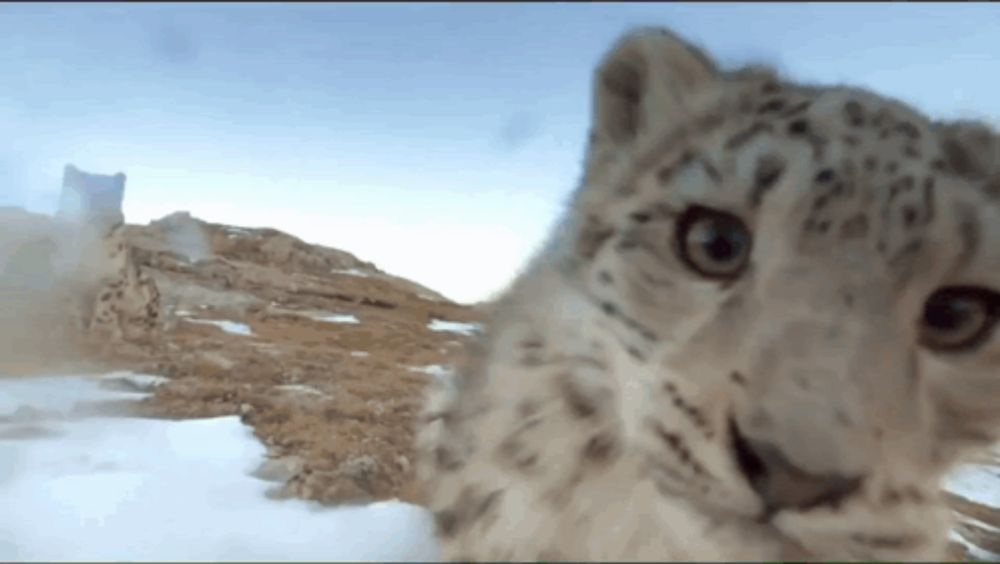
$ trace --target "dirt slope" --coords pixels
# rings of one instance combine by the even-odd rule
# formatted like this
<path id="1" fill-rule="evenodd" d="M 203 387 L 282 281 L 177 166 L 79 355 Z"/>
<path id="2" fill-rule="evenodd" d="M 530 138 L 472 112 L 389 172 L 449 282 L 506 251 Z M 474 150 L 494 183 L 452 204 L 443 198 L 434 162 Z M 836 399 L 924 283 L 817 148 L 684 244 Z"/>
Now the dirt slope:
<path id="1" fill-rule="evenodd" d="M 129 239 L 160 289 L 165 323 L 162 340 L 158 344 L 121 347 L 103 360 L 111 366 L 165 375 L 171 378 L 143 408 L 145 415 L 182 418 L 238 414 L 253 428 L 277 460 L 265 470 L 278 483 L 290 477 L 286 486 L 276 486 L 274 495 L 292 495 L 330 503 L 399 497 L 416 502 L 410 487 L 412 421 L 428 378 L 449 363 L 471 327 L 443 325 L 449 330 L 432 330 L 434 320 L 464 323 L 481 321 L 481 315 L 413 282 L 386 274 L 346 252 L 311 245 L 273 229 L 245 229 L 204 223 L 184 214 L 175 214 L 146 226 L 129 226 Z M 209 322 L 234 321 L 235 334 Z"/>

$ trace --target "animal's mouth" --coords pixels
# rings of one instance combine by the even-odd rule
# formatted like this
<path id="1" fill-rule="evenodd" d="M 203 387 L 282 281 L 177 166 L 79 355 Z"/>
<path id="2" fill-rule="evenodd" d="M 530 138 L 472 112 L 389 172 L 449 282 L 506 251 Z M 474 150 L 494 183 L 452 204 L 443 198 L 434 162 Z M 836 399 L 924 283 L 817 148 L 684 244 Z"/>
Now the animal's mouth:
<path id="1" fill-rule="evenodd" d="M 760 518 L 766 522 L 777 512 L 785 509 L 804 511 L 822 506 L 836 506 L 859 489 L 863 479 L 857 476 L 843 476 L 836 474 L 812 474 L 803 470 L 790 461 L 782 451 L 771 443 L 748 438 L 741 431 L 734 418 L 729 419 L 729 432 L 732 452 L 737 466 L 751 488 L 763 502 L 764 508 Z"/>
<path id="2" fill-rule="evenodd" d="M 729 422 L 729 432 L 732 449 L 736 459 L 737 465 L 743 475 L 751 486 L 759 481 L 765 473 L 764 463 L 760 458 L 750 447 L 746 439 L 742 434 L 734 419 L 730 417 Z"/>

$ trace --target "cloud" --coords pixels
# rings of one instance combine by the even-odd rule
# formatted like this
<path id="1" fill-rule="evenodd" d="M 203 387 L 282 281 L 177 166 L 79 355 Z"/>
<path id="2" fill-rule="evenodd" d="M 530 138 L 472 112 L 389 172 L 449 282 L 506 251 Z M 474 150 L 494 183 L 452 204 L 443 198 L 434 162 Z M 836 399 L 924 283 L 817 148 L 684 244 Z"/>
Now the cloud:
<path id="1" fill-rule="evenodd" d="M 507 152 L 513 152 L 523 147 L 539 136 L 541 129 L 541 123 L 536 117 L 524 112 L 519 112 L 508 117 L 494 137 L 494 144 L 501 150 Z"/>
<path id="2" fill-rule="evenodd" d="M 176 65 L 190 64 L 197 59 L 199 52 L 198 47 L 191 34 L 177 26 L 172 24 L 163 24 L 151 33 L 150 40 L 150 47 L 155 58 Z"/>

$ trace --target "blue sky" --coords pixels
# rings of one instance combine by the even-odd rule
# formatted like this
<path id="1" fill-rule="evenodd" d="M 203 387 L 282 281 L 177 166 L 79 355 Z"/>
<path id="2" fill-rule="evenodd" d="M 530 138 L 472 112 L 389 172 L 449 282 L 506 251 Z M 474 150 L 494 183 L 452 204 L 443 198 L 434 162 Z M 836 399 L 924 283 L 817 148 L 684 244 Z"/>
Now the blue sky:
<path id="1" fill-rule="evenodd" d="M 128 221 L 142 223 L 181 209 L 213 222 L 280 228 L 312 242 L 338 247 L 462 301 L 480 300 L 504 285 L 542 239 L 578 179 L 589 110 L 590 77 L 593 66 L 615 37 L 632 24 L 668 25 L 704 47 L 726 66 L 755 61 L 771 64 L 794 78 L 824 83 L 846 82 L 873 88 L 913 104 L 936 117 L 976 117 L 994 120 L 1000 115 L 1000 7 L 987 4 L 873 4 L 869 3 L 705 4 L 404 4 L 203 4 L 28 4 L 0 3 L 0 136 L 0 205 L 20 205 L 43 213 L 55 210 L 62 166 L 69 161 L 90 172 L 128 174 L 125 209 Z"/>

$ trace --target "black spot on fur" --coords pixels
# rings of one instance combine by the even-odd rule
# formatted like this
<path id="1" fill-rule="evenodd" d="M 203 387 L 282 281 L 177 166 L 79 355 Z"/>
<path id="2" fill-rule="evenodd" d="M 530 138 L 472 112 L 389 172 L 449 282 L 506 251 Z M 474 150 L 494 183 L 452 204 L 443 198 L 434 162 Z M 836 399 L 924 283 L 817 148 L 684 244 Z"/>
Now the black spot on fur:
<path id="1" fill-rule="evenodd" d="M 826 183 L 831 181 L 835 176 L 834 170 L 826 168 L 819 171 L 814 178 L 815 182 L 820 183 Z"/>
<path id="2" fill-rule="evenodd" d="M 905 121 L 901 121 L 895 125 L 894 130 L 902 134 L 911 140 L 918 140 L 921 136 L 919 128 L 915 124 Z"/>
<path id="3" fill-rule="evenodd" d="M 851 100 L 846 102 L 843 108 L 847 124 L 853 127 L 858 127 L 863 125 L 865 121 L 865 113 L 861 104 L 855 100 Z"/>
<path id="4" fill-rule="evenodd" d="M 604 314 L 610 316 L 615 316 L 618 312 L 617 306 L 613 303 L 609 302 L 603 302 L 601 305 L 601 309 Z"/>
<path id="5" fill-rule="evenodd" d="M 735 134 L 726 141 L 724 145 L 725 149 L 730 150 L 736 149 L 746 143 L 755 136 L 759 134 L 772 131 L 772 129 L 770 125 L 763 123 L 756 123 L 751 126 Z"/>
<path id="6" fill-rule="evenodd" d="M 763 104 L 758 108 L 757 112 L 761 114 L 775 112 L 779 111 L 785 107 L 786 103 L 783 99 L 777 98 L 768 101 Z"/>
<path id="7" fill-rule="evenodd" d="M 840 238 L 846 240 L 866 237 L 869 231 L 869 222 L 866 214 L 862 212 L 842 222 L 840 228 Z"/>
<path id="8" fill-rule="evenodd" d="M 709 161 L 703 157 L 699 157 L 698 160 L 706 174 L 715 184 L 721 182 L 721 175 L 717 168 Z"/>
<path id="9" fill-rule="evenodd" d="M 434 457 L 437 467 L 441 470 L 448 472 L 453 472 L 459 470 L 464 466 L 464 462 L 450 449 L 444 446 L 438 446 L 434 451 Z"/>
<path id="10" fill-rule="evenodd" d="M 637 211 L 630 214 L 630 219 L 637 223 L 646 223 L 651 219 L 651 215 L 647 212 L 641 211 Z"/>
<path id="11" fill-rule="evenodd" d="M 653 422 L 653 427 L 654 431 L 667 447 L 669 451 L 673 453 L 682 464 L 690 469 L 697 475 L 709 475 L 706 470 L 693 456 L 681 435 L 668 431 L 658 422 Z"/>
<path id="12" fill-rule="evenodd" d="M 979 179 L 983 177 L 983 172 L 973 155 L 970 152 L 963 144 L 954 139 L 947 138 L 942 142 L 941 146 L 947 165 L 947 170 L 957 175 L 972 179 Z"/>
<path id="13" fill-rule="evenodd" d="M 561 376 L 558 380 L 564 401 L 572 414 L 578 418 L 585 419 L 595 416 L 598 412 L 599 398 L 591 397 L 587 394 L 578 386 L 574 382 L 571 374 L 566 374 Z"/>
<path id="14" fill-rule="evenodd" d="M 850 309 L 853 307 L 855 300 L 853 293 L 845 290 L 841 293 L 841 297 L 843 301 L 846 308 Z"/>
<path id="15" fill-rule="evenodd" d="M 544 340 L 536 337 L 526 338 L 520 342 L 520 347 L 524 349 L 532 350 L 536 350 L 540 349 L 544 347 Z"/>
<path id="16" fill-rule="evenodd" d="M 803 119 L 796 119 L 789 123 L 788 128 L 788 133 L 792 135 L 803 135 L 809 132 L 809 125 L 807 120 Z"/>
<path id="17" fill-rule="evenodd" d="M 613 234 L 613 229 L 604 226 L 597 218 L 589 217 L 577 240 L 577 251 L 580 256 L 587 260 L 592 260 L 603 245 Z"/>
<path id="18" fill-rule="evenodd" d="M 677 171 L 691 163 L 695 158 L 694 152 L 688 151 L 684 151 L 676 162 L 659 169 L 656 174 L 658 182 L 662 185 L 667 185 Z"/>
<path id="19" fill-rule="evenodd" d="M 751 208 L 757 208 L 761 203 L 765 194 L 774 186 L 784 171 L 785 165 L 784 160 L 775 155 L 765 155 L 758 159 L 754 177 L 754 183 L 750 191 L 749 200 Z"/>
<path id="20" fill-rule="evenodd" d="M 811 105 L 811 100 L 805 100 L 794 105 L 787 110 L 781 113 L 780 117 L 784 118 L 788 118 L 800 113 L 808 109 Z"/>
<path id="21" fill-rule="evenodd" d="M 996 175 L 986 180 L 986 181 L 982 186 L 983 193 L 988 197 L 992 199 L 1000 198 L 1000 175 Z"/>
<path id="22" fill-rule="evenodd" d="M 625 351 L 634 359 L 640 362 L 645 362 L 646 359 L 644 354 L 637 348 L 633 346 L 628 346 Z"/>
<path id="23" fill-rule="evenodd" d="M 605 432 L 594 435 L 588 440 L 583 449 L 583 457 L 588 460 L 602 463 L 607 462 L 616 457 L 618 450 L 618 441 L 612 434 Z"/>
<path id="24" fill-rule="evenodd" d="M 772 94 L 778 92 L 780 89 L 779 85 L 774 81 L 769 80 L 763 83 L 761 87 L 761 92 L 764 94 Z"/>
<path id="25" fill-rule="evenodd" d="M 536 466 L 538 459 L 538 453 L 529 450 L 519 438 L 521 431 L 516 431 L 514 434 L 506 438 L 498 445 L 496 453 L 500 457 L 501 461 L 511 464 L 516 468 L 522 471 L 528 471 Z"/>
<path id="26" fill-rule="evenodd" d="M 458 520 L 454 512 L 449 510 L 443 510 L 441 511 L 434 512 L 434 519 L 436 531 L 439 536 L 443 538 L 451 538 L 457 531 Z"/>
<path id="27" fill-rule="evenodd" d="M 680 393 L 674 384 L 668 381 L 664 383 L 662 387 L 664 391 L 670 399 L 673 406 L 676 410 L 686 416 L 694 426 L 704 433 L 710 439 L 713 434 L 710 426 L 703 414 L 698 408 L 688 402 Z"/>

